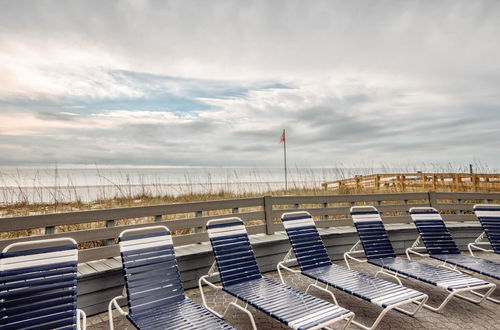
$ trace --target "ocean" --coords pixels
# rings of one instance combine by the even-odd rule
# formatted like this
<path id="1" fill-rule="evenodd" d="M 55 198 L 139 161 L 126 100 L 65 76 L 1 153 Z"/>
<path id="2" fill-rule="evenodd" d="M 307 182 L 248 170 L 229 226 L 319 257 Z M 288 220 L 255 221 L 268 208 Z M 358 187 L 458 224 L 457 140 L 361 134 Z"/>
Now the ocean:
<path id="1" fill-rule="evenodd" d="M 12 204 L 21 202 L 38 203 L 71 202 L 75 201 L 90 202 L 95 200 L 122 197 L 132 197 L 144 194 L 155 196 L 169 195 L 174 196 L 197 193 L 204 194 L 214 194 L 222 191 L 242 194 L 247 193 L 268 193 L 285 188 L 284 168 L 213 167 L 132 166 L 91 165 L 87 166 L 53 165 L 55 166 L 40 166 L 0 167 L 0 205 Z M 416 172 L 416 169 L 390 167 L 374 168 L 324 167 L 320 168 L 290 167 L 288 171 L 288 188 L 321 189 L 321 182 L 349 178 L 359 175 L 367 175 L 377 173 Z M 433 169 L 419 168 L 436 172 L 446 171 L 448 169 Z"/>
<path id="2" fill-rule="evenodd" d="M 239 193 L 263 193 L 286 188 L 283 168 L 208 167 L 116 166 L 95 165 L 90 166 L 14 167 L 0 167 L 0 204 L 4 205 L 21 202 L 36 203 L 67 202 L 77 201 L 88 202 L 101 199 L 136 196 L 142 194 L 175 196 L 196 193 L 209 194 L 224 191 Z M 319 188 L 324 181 L 346 178 L 359 174 L 371 174 L 374 169 L 350 168 L 306 168 L 292 167 L 287 170 L 289 188 Z"/>

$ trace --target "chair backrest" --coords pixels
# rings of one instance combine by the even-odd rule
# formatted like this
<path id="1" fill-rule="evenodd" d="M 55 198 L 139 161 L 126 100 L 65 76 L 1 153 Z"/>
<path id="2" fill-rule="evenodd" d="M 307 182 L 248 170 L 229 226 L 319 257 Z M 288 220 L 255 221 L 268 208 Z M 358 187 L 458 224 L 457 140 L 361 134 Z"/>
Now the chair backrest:
<path id="1" fill-rule="evenodd" d="M 414 207 L 409 209 L 409 213 L 416 226 L 422 240 L 427 249 L 427 250 L 430 255 L 443 254 L 460 254 L 460 249 L 456 244 L 451 234 L 448 230 L 440 214 L 435 208 L 429 207 Z"/>
<path id="2" fill-rule="evenodd" d="M 124 230 L 119 237 L 119 243 L 125 280 L 130 315 L 138 315 L 149 310 L 169 305 L 174 302 L 179 301 L 185 298 L 175 255 L 171 233 L 166 226 L 153 226 L 144 228 Z"/>
<path id="3" fill-rule="evenodd" d="M 475 204 L 474 207 L 474 211 L 482 226 L 491 244 L 493 249 L 496 253 L 500 253 L 500 204 Z"/>
<path id="4" fill-rule="evenodd" d="M 395 253 L 386 230 L 384 226 L 378 210 L 372 206 L 355 206 L 350 208 L 350 213 L 356 228 L 368 260 L 390 257 L 396 257 Z"/>
<path id="5" fill-rule="evenodd" d="M 78 252 L 76 241 L 70 238 L 53 239 L 16 243 L 7 246 L 0 255 L 0 329 L 6 329 L 43 328 L 48 329 L 57 328 L 76 329 L 77 323 L 76 303 L 77 299 L 77 274 Z"/>
<path id="6" fill-rule="evenodd" d="M 295 255 L 302 271 L 320 267 L 327 266 L 332 264 L 322 240 L 318 232 L 312 216 L 308 212 L 303 211 L 299 212 L 293 212 L 283 213 L 281 218 Z"/>
<path id="7" fill-rule="evenodd" d="M 249 240 L 246 229 L 242 220 L 238 218 L 233 217 L 229 218 L 216 219 L 208 221 L 207 226 L 208 233 L 223 286 L 229 286 L 252 280 L 262 278 L 255 255 Z"/>

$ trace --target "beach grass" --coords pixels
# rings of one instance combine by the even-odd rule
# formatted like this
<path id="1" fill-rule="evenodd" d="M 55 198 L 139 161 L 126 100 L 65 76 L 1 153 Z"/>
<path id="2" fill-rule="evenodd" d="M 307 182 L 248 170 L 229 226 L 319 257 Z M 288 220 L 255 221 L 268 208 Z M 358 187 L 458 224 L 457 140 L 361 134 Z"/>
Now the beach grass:
<path id="1" fill-rule="evenodd" d="M 177 190 L 174 194 L 164 193 L 154 193 L 144 187 L 132 191 L 126 182 L 122 184 L 114 183 L 119 194 L 112 196 L 103 195 L 98 199 L 86 202 L 77 193 L 75 189 L 70 201 L 59 200 L 55 192 L 51 201 L 46 203 L 35 203 L 29 201 L 36 200 L 33 196 L 26 196 L 26 191 L 19 187 L 17 192 L 11 191 L 26 197 L 14 203 L 7 203 L 0 206 L 0 217 L 12 217 L 78 211 L 168 204 L 256 197 L 270 195 L 274 196 L 360 194 L 411 192 L 428 191 L 418 187 L 408 187 L 394 186 L 378 190 L 371 188 L 349 188 L 331 189 L 325 190 L 321 185 L 322 180 L 314 176 L 314 172 L 305 170 L 296 181 L 291 180 L 288 184 L 289 189 L 276 189 L 277 184 L 269 184 L 266 190 L 266 183 L 255 178 L 261 189 L 252 190 L 251 183 L 247 182 L 241 183 L 241 189 L 231 189 L 218 184 L 205 184 L 201 192 L 197 183 L 192 182 L 184 184 L 181 191 Z M 58 226 L 56 232 L 66 232 L 107 227 L 104 220 L 85 224 Z M 28 230 L 0 233 L 0 239 L 23 237 L 44 234 L 44 228 L 35 228 Z M 117 226 L 151 222 L 150 218 L 140 218 L 117 220 L 115 224 Z M 441 187 L 438 191 L 448 192 L 452 191 L 459 192 L 470 192 L 470 187 L 463 186 L 447 187 Z M 162 216 L 164 220 L 178 219 L 194 217 L 194 214 L 174 214 Z M 228 215 L 222 210 L 204 212 L 205 216 L 218 215 Z M 91 247 L 100 246 L 100 242 L 90 242 L 84 247 Z M 193 229 L 178 231 L 174 234 L 188 234 L 194 230 Z M 239 212 L 256 211 L 256 208 L 248 208 Z M 31 193 L 36 193 L 42 187 L 35 187 Z M 239 183 L 231 182 L 231 188 Z M 373 174 L 372 171 L 367 170 L 365 174 Z"/>

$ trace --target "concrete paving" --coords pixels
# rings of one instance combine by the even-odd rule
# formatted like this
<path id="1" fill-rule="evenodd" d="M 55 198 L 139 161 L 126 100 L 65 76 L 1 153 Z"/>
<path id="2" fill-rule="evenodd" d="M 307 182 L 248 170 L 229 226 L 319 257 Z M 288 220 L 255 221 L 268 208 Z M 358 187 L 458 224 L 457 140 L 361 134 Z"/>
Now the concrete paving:
<path id="1" fill-rule="evenodd" d="M 430 329 L 434 330 L 447 329 L 482 329 L 487 330 L 500 329 L 500 305 L 488 301 L 479 306 L 457 298 L 453 298 L 440 314 L 429 310 L 423 309 L 413 317 L 408 316 L 396 311 L 390 311 L 384 318 L 377 329 Z M 356 313 L 356 320 L 364 324 L 372 324 L 381 308 L 338 290 L 332 289 L 340 305 Z M 445 291 L 419 281 L 408 279 L 403 279 L 403 285 L 420 291 L 429 295 L 428 303 L 435 306 L 447 296 Z M 217 292 L 207 288 L 207 302 L 216 310 L 222 312 L 227 303 L 234 301 L 233 297 L 221 291 Z M 289 328 L 264 314 L 250 307 L 249 310 L 253 313 L 258 329 L 287 329 Z M 240 311 L 234 310 L 227 316 L 227 322 L 239 329 L 252 329 L 247 316 Z M 108 329 L 108 317 L 106 313 L 88 318 L 88 330 L 99 330 Z M 303 276 L 290 274 L 285 277 L 287 285 L 303 290 L 313 281 Z M 124 316 L 120 316 L 116 313 L 113 319 L 115 329 L 135 329 Z M 374 275 L 379 268 L 366 264 L 355 264 L 352 268 L 366 273 Z M 198 289 L 186 290 L 186 295 L 201 304 L 201 297 Z M 482 253 L 478 255 L 500 263 L 500 255 Z M 326 300 L 332 300 L 327 294 L 314 291 L 310 293 Z M 495 283 L 500 287 L 500 282 L 484 276 L 474 274 L 473 276 Z M 265 273 L 265 276 L 280 281 L 277 272 Z M 419 261 L 436 265 L 440 263 L 429 258 L 424 258 Z M 497 289 L 492 296 L 498 299 L 500 298 L 500 289 Z M 352 324 L 348 329 L 360 329 Z M 337 263 L 345 266 L 344 262 Z"/>

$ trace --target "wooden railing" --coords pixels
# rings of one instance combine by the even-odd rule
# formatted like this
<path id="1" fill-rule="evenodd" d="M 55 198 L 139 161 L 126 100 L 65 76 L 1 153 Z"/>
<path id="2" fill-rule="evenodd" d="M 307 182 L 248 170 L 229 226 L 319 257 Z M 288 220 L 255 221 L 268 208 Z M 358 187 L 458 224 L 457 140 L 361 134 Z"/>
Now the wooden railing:
<path id="1" fill-rule="evenodd" d="M 376 174 L 364 176 L 357 176 L 353 178 L 325 182 L 321 184 L 324 189 L 340 189 L 344 188 L 351 189 L 373 189 L 378 191 L 386 189 L 400 190 L 402 191 L 414 188 L 420 190 L 425 190 L 427 189 L 435 191 L 439 189 L 450 190 L 476 191 L 481 190 L 481 191 L 500 192 L 500 174 L 478 174 L 456 173 L 393 173 L 391 174 Z"/>
<path id="2" fill-rule="evenodd" d="M 472 212 L 472 204 L 484 202 L 500 203 L 500 193 L 453 193 L 419 192 L 413 193 L 307 196 L 270 196 L 251 198 L 175 204 L 50 214 L 4 218 L 0 218 L 0 234 L 11 238 L 0 240 L 0 249 L 11 243 L 20 241 L 38 239 L 40 235 L 29 236 L 31 232 L 42 233 L 44 238 L 73 237 L 80 245 L 80 262 L 101 259 L 120 255 L 116 241 L 119 234 L 124 229 L 148 226 L 154 223 L 168 226 L 174 233 L 174 245 L 196 244 L 209 240 L 203 228 L 208 220 L 220 217 L 237 215 L 245 221 L 250 234 L 264 233 L 269 235 L 284 228 L 279 220 L 282 212 L 304 210 L 309 212 L 315 217 L 318 227 L 352 226 L 352 222 L 349 218 L 349 207 L 356 205 L 375 205 L 383 214 L 384 223 L 410 223 L 410 219 L 406 213 L 411 206 L 433 206 L 442 212 L 446 221 L 477 221 Z"/>

